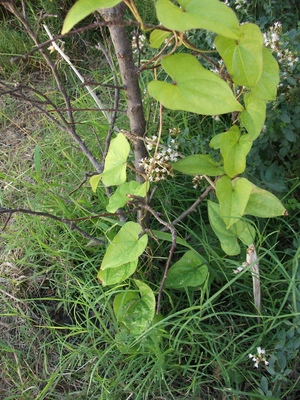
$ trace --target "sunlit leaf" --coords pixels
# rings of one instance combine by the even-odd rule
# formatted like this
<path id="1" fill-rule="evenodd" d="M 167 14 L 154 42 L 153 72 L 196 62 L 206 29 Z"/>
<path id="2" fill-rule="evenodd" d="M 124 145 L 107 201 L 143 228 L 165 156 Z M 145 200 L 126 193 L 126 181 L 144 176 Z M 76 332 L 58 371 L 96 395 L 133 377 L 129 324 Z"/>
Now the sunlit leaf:
<path id="1" fill-rule="evenodd" d="M 250 92 L 244 96 L 244 100 L 246 107 L 244 111 L 240 115 L 242 123 L 248 132 L 248 136 L 247 136 L 250 141 L 253 141 L 259 136 L 264 124 L 266 116 L 266 101 L 254 95 Z"/>
<path id="2" fill-rule="evenodd" d="M 104 170 L 102 174 L 101 173 L 103 183 L 107 186 L 118 185 L 123 184 L 126 180 L 126 174 L 127 160 L 130 150 L 130 146 L 128 141 L 123 133 L 119 133 L 116 138 L 112 139 L 110 144 L 108 153 L 105 159 Z"/>
<path id="3" fill-rule="evenodd" d="M 174 110 L 183 110 L 206 115 L 211 115 L 222 114 L 237 111 L 242 111 L 243 107 L 235 98 L 229 86 L 218 76 L 212 72 L 205 69 L 195 57 L 190 54 L 181 53 L 165 57 L 162 61 L 162 66 L 167 73 L 171 76 L 174 81 L 173 83 L 169 83 L 161 81 L 153 81 L 149 83 L 148 88 L 149 93 L 157 100 L 161 102 L 165 107 Z"/>
<path id="4" fill-rule="evenodd" d="M 75 25 L 86 17 L 90 14 L 101 8 L 108 8 L 113 7 L 121 2 L 123 0 L 78 0 L 72 7 L 69 11 L 66 17 L 63 25 L 62 34 L 69 32 Z"/>
<path id="5" fill-rule="evenodd" d="M 287 211 L 283 205 L 277 197 L 271 193 L 252 184 L 252 189 L 247 206 L 245 210 L 245 214 L 253 215 L 253 216 L 265 218 L 270 218 L 279 216 L 283 215 L 287 215 Z"/>
<path id="6" fill-rule="evenodd" d="M 224 168 L 217 163 L 210 155 L 206 154 L 205 155 L 201 154 L 194 155 L 188 156 L 172 164 L 172 168 L 177 171 L 190 175 L 203 175 L 216 176 L 224 174 Z"/>
<path id="7" fill-rule="evenodd" d="M 216 194 L 219 201 L 220 208 L 219 209 L 221 218 L 222 218 L 226 225 L 226 228 L 228 228 L 237 222 L 244 214 L 250 195 L 252 188 L 252 183 L 245 178 L 238 178 L 233 181 L 227 176 L 223 176 L 217 181 L 216 186 Z"/>
<path id="8" fill-rule="evenodd" d="M 141 228 L 139 224 L 131 221 L 124 224 L 109 246 L 104 256 L 101 266 L 101 271 L 110 268 L 116 268 L 120 266 L 136 260 L 144 251 L 147 245 L 148 237 L 145 233 L 140 239 L 139 236 L 141 233 Z"/>
<path id="9" fill-rule="evenodd" d="M 136 270 L 138 263 L 138 259 L 135 260 L 122 265 L 120 265 L 116 268 L 108 268 L 104 270 L 100 270 L 98 273 L 97 277 L 99 282 L 104 286 L 110 285 L 114 285 L 124 281 L 125 280 L 133 274 Z"/>
<path id="10" fill-rule="evenodd" d="M 279 67 L 277 62 L 271 53 L 270 49 L 263 48 L 263 70 L 261 78 L 257 84 L 252 90 L 252 94 L 262 99 L 269 100 L 273 100 L 276 98 L 277 86 L 279 82 Z"/>
<path id="11" fill-rule="evenodd" d="M 171 34 L 171 32 L 164 31 L 162 30 L 156 29 L 152 31 L 150 35 L 150 47 L 156 49 L 160 47 Z"/>
<path id="12" fill-rule="evenodd" d="M 230 38 L 237 39 L 240 37 L 239 30 L 239 22 L 233 10 L 228 7 L 223 3 L 217 0 L 177 0 L 181 7 L 177 7 L 170 0 L 157 0 L 156 5 L 157 17 L 162 24 L 169 29 L 177 31 L 184 31 L 192 29 L 203 29 L 218 33 Z"/>
<path id="13" fill-rule="evenodd" d="M 252 142 L 247 141 L 247 135 L 241 135 L 238 127 L 233 125 L 227 132 L 223 134 L 220 140 L 220 150 L 224 160 L 224 168 L 226 173 L 229 177 L 233 177 L 245 171 L 246 165 L 246 157 L 252 146 Z"/>
<path id="14" fill-rule="evenodd" d="M 148 182 L 141 184 L 135 181 L 131 181 L 129 182 L 125 182 L 118 187 L 113 195 L 109 199 L 109 203 L 106 208 L 107 211 L 112 213 L 116 212 L 118 208 L 122 208 L 128 201 L 129 199 L 126 195 L 131 194 L 137 196 L 144 197 L 146 196 L 149 186 Z"/>
<path id="15" fill-rule="evenodd" d="M 232 256 L 240 253 L 240 247 L 238 243 L 236 234 L 231 231 L 230 229 L 226 229 L 226 225 L 220 215 L 219 205 L 209 200 L 208 201 L 208 211 L 209 221 L 212 228 L 219 240 L 222 248 L 225 253 Z"/>
<path id="16" fill-rule="evenodd" d="M 222 136 L 227 132 L 223 132 L 214 136 L 213 137 L 210 141 L 209 146 L 214 149 L 216 150 L 220 148 L 221 144 L 220 143 Z"/>
<path id="17" fill-rule="evenodd" d="M 210 224 L 214 232 L 218 238 L 220 242 L 222 248 L 225 253 L 231 256 L 236 255 L 240 253 L 240 247 L 238 241 L 238 239 L 248 246 L 254 242 L 255 236 L 255 230 L 253 226 L 248 222 L 244 220 L 239 220 L 229 228 L 227 229 L 222 217 L 221 218 L 219 205 L 209 200 L 208 201 L 208 213 Z"/>
<path id="18" fill-rule="evenodd" d="M 228 70 L 235 84 L 244 86 L 251 88 L 257 84 L 261 78 L 263 69 L 263 36 L 258 26 L 254 24 L 249 23 L 241 25 L 240 30 L 242 36 L 239 40 L 235 40 L 227 38 L 222 34 L 216 37 L 215 42 L 216 49 L 217 49 L 223 59 Z"/>

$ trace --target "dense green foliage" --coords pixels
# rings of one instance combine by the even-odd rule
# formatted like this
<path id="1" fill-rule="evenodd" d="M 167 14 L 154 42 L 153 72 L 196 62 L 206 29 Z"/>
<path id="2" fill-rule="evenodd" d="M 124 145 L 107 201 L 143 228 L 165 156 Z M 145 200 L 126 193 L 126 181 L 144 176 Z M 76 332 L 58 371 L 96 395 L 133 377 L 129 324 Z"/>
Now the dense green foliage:
<path id="1" fill-rule="evenodd" d="M 142 197 L 149 188 L 134 181 L 134 175 L 125 166 L 134 159 L 127 136 L 119 133 L 113 141 L 103 174 L 90 178 L 93 189 L 86 183 L 78 188 L 90 166 L 68 135 L 43 115 L 34 129 L 22 121 L 23 130 L 27 133 L 26 152 L 10 152 L 0 173 L 2 184 L 0 198 L 2 207 L 24 207 L 47 212 L 73 220 L 78 219 L 81 229 L 109 244 L 106 248 L 86 239 L 60 222 L 18 214 L 1 235 L 1 321 L 7 329 L 0 344 L 3 369 L 1 398 L 46 399 L 50 398 L 133 399 L 159 398 L 170 399 L 248 399 L 266 398 L 297 399 L 299 391 L 300 275 L 299 270 L 299 188 L 297 148 L 299 110 L 297 102 L 299 60 L 289 69 L 284 69 L 286 56 L 281 57 L 272 49 L 283 73 L 277 99 L 268 103 L 265 126 L 261 134 L 252 125 L 253 146 L 247 158 L 247 170 L 236 172 L 231 164 L 225 166 L 219 162 L 218 150 L 222 146 L 219 133 L 237 131 L 229 114 L 212 118 L 192 113 L 182 107 L 164 111 L 160 153 L 162 158 L 171 150 L 187 156 L 174 163 L 175 176 L 160 181 L 161 171 L 152 176 L 157 189 L 150 205 L 164 221 L 172 221 L 188 208 L 205 189 L 205 184 L 197 179 L 198 172 L 214 177 L 226 173 L 216 184 L 218 204 L 213 193 L 177 226 L 177 245 L 165 284 L 161 304 L 161 314 L 155 315 L 155 299 L 172 242 L 172 233 L 162 232 L 160 221 L 151 216 L 151 231 L 147 236 L 136 222 L 124 223 L 106 212 L 114 213 L 119 207 L 126 207 L 127 193 Z M 283 22 L 278 42 L 296 56 L 299 35 L 297 13 L 291 13 L 293 2 L 284 2 L 284 9 L 275 2 L 254 2 L 243 7 L 231 1 L 240 21 L 257 23 L 266 32 L 278 21 Z M 73 106 L 82 109 L 75 114 L 78 131 L 95 152 L 102 153 L 107 130 L 105 117 L 93 111 L 93 102 L 62 60 L 58 60 Z M 251 237 L 247 239 L 236 229 L 233 234 L 235 244 L 237 235 L 248 246 L 254 237 L 259 260 L 262 291 L 262 308 L 259 319 L 253 304 L 252 279 L 248 267 L 238 274 L 233 273 L 244 262 L 246 246 L 229 258 L 220 247 L 220 242 L 231 251 L 233 245 L 222 239 L 247 207 L 252 219 L 241 219 Z M 95 62 L 97 33 L 89 32 L 65 39 L 65 51 L 88 79 L 98 83 L 113 84 L 111 72 L 102 61 Z M 0 71 L 3 83 L 16 78 L 21 82 L 33 71 L 48 77 L 35 84 L 44 92 L 48 92 L 55 104 L 61 106 L 62 100 L 40 56 L 35 54 L 28 61 L 28 69 L 24 71 L 8 64 Z M 250 204 L 248 198 L 241 200 L 240 193 L 251 194 L 253 187 L 250 181 L 276 194 L 287 208 L 289 216 L 259 220 L 266 210 Z M 155 152 L 159 108 L 146 90 L 153 79 L 152 69 L 140 72 L 140 81 L 148 127 L 147 131 L 149 155 Z M 17 122 L 18 100 L 12 100 L 4 94 L 1 132 L 11 130 L 10 120 Z M 215 35 L 201 30 L 192 30 L 187 37 L 195 46 L 203 48 L 212 46 Z M 58 2 L 43 1 L 29 7 L 27 16 L 32 24 L 37 23 L 36 10 L 43 9 L 57 14 Z M 149 46 L 150 33 L 146 32 L 142 48 L 135 55 L 137 62 L 149 60 L 157 51 Z M 137 6 L 144 21 L 156 24 L 151 2 L 138 1 Z M 56 18 L 48 19 L 52 32 L 59 32 L 70 3 Z M 155 84 L 170 82 L 166 57 Z M 101 182 L 114 186 L 123 182 L 127 179 L 108 200 Z M 112 93 L 97 87 L 107 105 L 112 101 Z M 121 113 L 116 125 L 128 130 L 128 121 Z M 226 191 L 230 194 L 236 186 L 240 187 L 239 198 L 223 196 Z M 16 38 L 16 54 L 26 52 Z M 270 192 L 268 202 L 275 201 L 275 207 L 283 207 Z M 222 230 L 219 222 L 220 208 L 224 216 Z M 127 209 L 132 212 L 132 221 L 137 216 L 132 205 Z M 121 95 L 120 108 L 124 110 L 126 101 Z M 7 19 L 7 31 L 15 32 Z M 121 266 L 117 275 L 108 273 Z M 116 57 L 108 43 L 111 58 Z M 243 125 L 247 128 L 247 119 L 244 113 Z M 180 172 L 196 175 L 191 183 L 191 177 Z M 105 32 L 103 42 L 110 43 Z M 149 92 L 157 97 L 155 87 Z M 214 226 L 213 219 L 214 212 L 218 221 Z M 227 146 L 223 141 L 223 158 Z M 283 208 L 273 214 L 283 214 Z M 236 181 L 236 173 L 243 173 Z"/>

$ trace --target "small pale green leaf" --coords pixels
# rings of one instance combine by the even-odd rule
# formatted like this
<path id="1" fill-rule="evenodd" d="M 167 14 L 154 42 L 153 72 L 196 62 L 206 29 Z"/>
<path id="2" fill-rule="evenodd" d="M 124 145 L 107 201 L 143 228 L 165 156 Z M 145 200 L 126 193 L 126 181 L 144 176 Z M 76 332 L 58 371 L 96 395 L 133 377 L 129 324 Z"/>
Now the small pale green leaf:
<path id="1" fill-rule="evenodd" d="M 277 62 L 271 53 L 270 49 L 263 48 L 263 69 L 262 76 L 257 85 L 253 88 L 251 92 L 256 96 L 266 100 L 273 100 L 276 98 L 277 86 L 279 82 L 279 67 Z"/>
<path id="2" fill-rule="evenodd" d="M 208 211 L 209 221 L 212 228 L 219 240 L 222 248 L 225 253 L 231 256 L 236 255 L 240 253 L 240 247 L 238 243 L 236 234 L 230 229 L 226 229 L 226 225 L 220 215 L 219 205 L 209 200 L 208 201 Z"/>
<path id="3" fill-rule="evenodd" d="M 120 293 L 115 297 L 114 304 L 114 311 L 119 323 L 124 324 L 131 334 L 138 335 L 143 333 L 151 324 L 155 315 L 155 298 L 153 292 L 150 287 L 141 281 L 137 280 L 134 280 L 140 292 L 126 291 Z"/>
<path id="4" fill-rule="evenodd" d="M 69 32 L 75 25 L 86 17 L 90 14 L 101 8 L 108 8 L 113 7 L 121 2 L 123 0 L 78 0 L 72 7 L 69 11 L 66 17 L 63 25 L 62 34 Z"/>
<path id="5" fill-rule="evenodd" d="M 150 95 L 160 102 L 167 108 L 174 110 L 183 110 L 199 114 L 210 115 L 222 114 L 237 111 L 243 111 L 243 107 L 235 98 L 229 86 L 218 76 L 212 72 L 205 69 L 192 54 L 181 53 L 165 57 L 162 61 L 162 66 L 167 73 L 172 77 L 175 83 L 170 83 L 159 81 L 153 81 L 149 83 L 148 88 Z"/>
<path id="6" fill-rule="evenodd" d="M 227 132 L 222 132 L 222 133 L 215 135 L 210 141 L 209 146 L 214 149 L 216 150 L 220 148 L 220 143 L 222 136 Z"/>
<path id="7" fill-rule="evenodd" d="M 207 266 L 203 262 L 203 258 L 198 255 L 195 251 L 189 250 L 184 254 L 182 258 L 170 267 L 164 286 L 175 289 L 179 289 L 189 287 L 200 287 L 205 281 L 208 275 L 208 270 Z"/>
<path id="8" fill-rule="evenodd" d="M 118 208 L 122 208 L 126 204 L 129 199 L 127 196 L 129 193 L 136 196 L 145 197 L 149 188 L 149 183 L 147 182 L 141 184 L 135 181 L 131 181 L 129 182 L 125 182 L 119 186 L 113 195 L 109 199 L 109 203 L 106 208 L 108 212 L 112 213 L 116 212 Z"/>
<path id="9" fill-rule="evenodd" d="M 220 208 L 219 209 L 221 217 L 225 223 L 227 229 L 237 222 L 244 214 L 245 209 L 248 202 L 249 198 L 252 188 L 252 183 L 245 178 L 238 178 L 233 181 L 227 176 L 225 175 L 218 180 L 216 184 L 216 194 L 219 201 Z"/>
<path id="10" fill-rule="evenodd" d="M 110 285 L 114 285 L 124 281 L 125 280 L 133 274 L 136 270 L 138 263 L 138 259 L 119 266 L 116 268 L 110 268 L 103 270 L 100 269 L 99 273 L 98 273 L 97 277 L 100 283 L 104 286 Z"/>
<path id="11" fill-rule="evenodd" d="M 93 175 L 90 179 L 89 181 L 93 191 L 95 193 L 99 184 L 102 175 L 100 174 L 96 174 L 98 175 Z"/>
<path id="12" fill-rule="evenodd" d="M 254 243 L 256 232 L 254 227 L 248 222 L 244 220 L 240 220 L 235 223 L 235 224 L 231 226 L 230 230 L 246 245 L 248 246 L 253 243 Z"/>
<path id="13" fill-rule="evenodd" d="M 118 185 L 123 184 L 126 180 L 126 172 L 127 160 L 130 150 L 130 146 L 128 141 L 125 136 L 121 133 L 119 133 L 116 138 L 112 139 L 110 144 L 108 153 L 105 160 L 104 169 L 103 173 L 101 175 L 103 183 L 107 186 Z"/>
<path id="14" fill-rule="evenodd" d="M 217 163 L 210 155 L 206 154 L 197 154 L 188 156 L 172 164 L 172 168 L 177 171 L 190 175 L 203 175 L 216 176 L 224 174 L 224 168 Z"/>
<path id="15" fill-rule="evenodd" d="M 228 70 L 235 84 L 244 86 L 251 88 L 257 84 L 261 78 L 263 69 L 263 36 L 258 26 L 254 24 L 249 23 L 241 25 L 240 30 L 242 36 L 238 41 L 227 38 L 222 34 L 216 37 L 215 42 L 216 49 L 217 49 L 223 59 Z"/>
<path id="16" fill-rule="evenodd" d="M 251 92 L 245 95 L 244 100 L 246 107 L 244 111 L 240 115 L 242 123 L 248 132 L 248 136 L 247 136 L 250 141 L 254 141 L 259 135 L 263 127 L 265 121 L 266 115 L 266 101 L 256 96 Z"/>
<path id="17" fill-rule="evenodd" d="M 181 7 L 177 7 L 170 0 L 157 0 L 156 5 L 157 17 L 163 25 L 169 29 L 177 31 L 184 31 L 192 29 L 203 29 L 218 33 L 230 38 L 237 39 L 240 37 L 239 30 L 239 22 L 234 12 L 223 3 L 217 0 L 177 0 Z"/>
<path id="18" fill-rule="evenodd" d="M 227 132 L 222 135 L 220 142 L 220 150 L 223 157 L 224 163 L 224 168 L 226 173 L 229 177 L 233 177 L 245 171 L 246 165 L 246 157 L 250 150 L 252 146 L 252 142 L 247 140 L 247 135 L 241 135 L 238 126 L 233 126 Z"/>
<path id="19" fill-rule="evenodd" d="M 102 271 L 109 268 L 116 268 L 120 266 L 136 260 L 144 251 L 147 245 L 148 239 L 148 235 L 143 235 L 140 239 L 139 236 L 141 233 L 141 228 L 139 224 L 131 221 L 124 224 L 109 246 L 103 259 L 101 266 Z"/>
<path id="20" fill-rule="evenodd" d="M 150 47 L 153 48 L 158 49 L 165 41 L 171 34 L 171 32 L 169 32 L 157 29 L 155 29 L 151 32 L 150 37 Z"/>
<path id="21" fill-rule="evenodd" d="M 285 215 L 287 215 L 287 211 L 283 205 L 277 197 L 271 193 L 252 184 L 252 189 L 247 206 L 245 210 L 245 214 L 253 215 L 253 216 L 265 218 L 270 218 Z"/>

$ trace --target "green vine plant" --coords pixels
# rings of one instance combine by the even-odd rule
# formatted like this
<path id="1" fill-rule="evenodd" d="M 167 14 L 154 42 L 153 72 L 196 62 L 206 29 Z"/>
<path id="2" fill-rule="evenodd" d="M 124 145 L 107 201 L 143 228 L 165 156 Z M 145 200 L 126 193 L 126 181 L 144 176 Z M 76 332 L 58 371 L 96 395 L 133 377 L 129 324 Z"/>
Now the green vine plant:
<path id="1" fill-rule="evenodd" d="M 97 11 L 109 22 L 107 15 L 125 4 L 129 9 L 141 29 L 150 34 L 150 45 L 158 54 L 151 60 L 156 78 L 148 84 L 148 92 L 160 105 L 159 134 L 151 140 L 144 135 L 136 136 L 136 132 L 119 131 L 110 142 L 102 173 L 92 176 L 90 180 L 92 190 L 96 191 L 101 181 L 107 187 L 117 187 L 109 199 L 107 211 L 116 214 L 129 202 L 142 212 L 144 220 L 121 222 L 116 219 L 121 228 L 108 246 L 98 274 L 99 281 L 103 286 L 119 285 L 132 277 L 138 266 L 139 258 L 146 250 L 149 236 L 173 243 L 156 300 L 154 291 L 141 280 L 133 279 L 136 288 L 124 289 L 114 299 L 114 309 L 120 328 L 120 336 L 144 334 L 160 317 L 160 300 L 164 286 L 175 289 L 204 286 L 209 274 L 206 260 L 184 240 L 178 237 L 174 226 L 182 217 L 171 223 L 165 222 L 151 207 L 149 197 L 156 161 L 162 147 L 160 142 L 163 122 L 162 118 L 163 108 L 211 116 L 231 113 L 232 125 L 227 131 L 216 134 L 210 141 L 211 154 L 193 154 L 183 158 L 169 158 L 170 164 L 163 167 L 165 173 L 171 175 L 173 170 L 196 177 L 203 176 L 209 184 L 200 201 L 210 193 L 214 194 L 214 200 L 207 200 L 209 222 L 213 231 L 219 239 L 222 250 L 230 257 L 241 253 L 241 244 L 247 247 L 247 259 L 243 266 L 249 266 L 253 276 L 255 303 L 259 313 L 260 305 L 259 274 L 255 245 L 255 225 L 244 216 L 267 218 L 286 215 L 285 207 L 273 194 L 258 187 L 242 176 L 246 168 L 246 159 L 254 142 L 261 133 L 266 117 L 266 103 L 275 99 L 279 76 L 278 64 L 269 50 L 263 46 L 263 36 L 258 26 L 252 23 L 240 24 L 233 10 L 219 0 L 157 0 L 155 5 L 159 26 L 148 25 L 140 16 L 133 0 L 78 0 L 70 10 L 66 17 L 62 31 L 64 35 L 90 13 Z M 187 31 L 198 29 L 211 31 L 216 34 L 213 51 L 217 52 L 223 62 L 219 66 L 199 49 L 187 41 Z M 149 148 L 154 147 L 156 152 L 147 165 L 140 157 L 132 166 L 128 159 L 132 144 L 136 152 L 135 142 L 141 142 Z M 146 217 L 150 212 L 163 226 L 162 231 L 151 231 Z M 172 257 L 176 245 L 187 247 L 185 254 L 172 265 Z M 206 69 L 201 63 L 201 56 L 205 56 L 205 61 L 211 61 L 216 72 Z M 127 181 L 128 168 L 137 172 L 138 179 Z M 165 42 L 175 44 L 167 55 Z M 145 167 L 137 171 L 137 164 Z M 219 150 L 219 160 L 214 156 Z"/>

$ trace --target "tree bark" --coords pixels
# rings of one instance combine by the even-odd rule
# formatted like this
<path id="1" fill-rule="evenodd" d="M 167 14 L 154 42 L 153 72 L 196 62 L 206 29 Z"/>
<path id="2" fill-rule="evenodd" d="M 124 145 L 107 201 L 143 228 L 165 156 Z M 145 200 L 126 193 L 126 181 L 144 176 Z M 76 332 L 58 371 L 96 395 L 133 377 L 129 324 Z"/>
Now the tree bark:
<path id="1" fill-rule="evenodd" d="M 135 167 L 137 171 L 136 178 L 137 182 L 144 182 L 143 169 L 139 164 L 140 160 L 148 155 L 143 138 L 144 138 L 146 126 L 142 102 L 142 97 L 138 80 L 138 72 L 133 60 L 131 41 L 128 36 L 126 29 L 123 24 L 126 7 L 124 3 L 121 3 L 112 8 L 98 10 L 103 19 L 110 23 L 108 27 L 110 34 L 117 58 L 123 86 L 125 91 L 127 102 L 127 115 L 129 119 L 131 133 L 134 137 L 133 142 L 135 157 Z"/>

